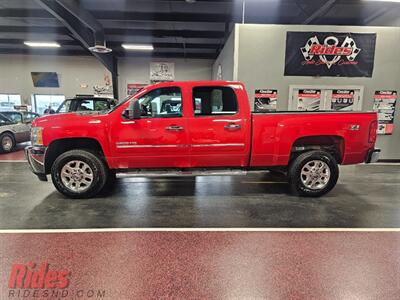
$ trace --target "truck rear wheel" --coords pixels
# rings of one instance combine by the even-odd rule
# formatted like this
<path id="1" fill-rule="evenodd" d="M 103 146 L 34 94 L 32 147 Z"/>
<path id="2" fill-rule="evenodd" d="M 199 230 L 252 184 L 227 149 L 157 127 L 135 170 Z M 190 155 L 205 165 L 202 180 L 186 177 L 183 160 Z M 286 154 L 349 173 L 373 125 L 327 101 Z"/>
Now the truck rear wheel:
<path id="1" fill-rule="evenodd" d="M 89 198 L 94 196 L 101 191 L 107 181 L 107 168 L 104 162 L 94 154 L 86 150 L 70 150 L 60 155 L 55 161 L 51 169 L 51 175 L 53 183 L 57 190 L 68 197 L 73 198 Z"/>
<path id="2" fill-rule="evenodd" d="M 300 196 L 315 197 L 321 196 L 327 193 L 336 185 L 339 175 L 339 171 L 337 163 L 334 157 L 329 153 L 325 151 L 321 151 L 310 151 L 299 155 L 290 165 L 288 174 L 289 182 L 291 186 L 292 192 Z"/>

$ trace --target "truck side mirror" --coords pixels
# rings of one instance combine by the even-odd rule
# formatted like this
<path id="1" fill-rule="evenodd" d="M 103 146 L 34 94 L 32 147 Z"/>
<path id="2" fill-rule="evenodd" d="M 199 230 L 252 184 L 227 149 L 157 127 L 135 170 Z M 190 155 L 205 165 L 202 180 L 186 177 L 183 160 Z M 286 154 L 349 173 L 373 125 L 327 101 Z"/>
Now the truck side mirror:
<path id="1" fill-rule="evenodd" d="M 128 107 L 124 110 L 123 114 L 122 114 L 125 119 L 139 119 L 141 116 L 141 110 L 140 105 L 138 100 L 133 100 L 135 101 L 131 101 Z"/>

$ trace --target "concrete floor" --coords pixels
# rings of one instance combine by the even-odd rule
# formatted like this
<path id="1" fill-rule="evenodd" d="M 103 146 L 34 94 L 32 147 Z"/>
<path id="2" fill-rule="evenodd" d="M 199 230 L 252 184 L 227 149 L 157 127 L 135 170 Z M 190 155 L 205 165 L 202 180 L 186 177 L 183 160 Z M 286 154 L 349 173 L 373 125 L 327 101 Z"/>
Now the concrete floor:
<path id="1" fill-rule="evenodd" d="M 50 182 L 39 182 L 24 162 L 0 162 L 0 229 L 74 228 L 121 228 L 144 227 L 284 227 L 339 227 L 343 228 L 364 227 L 374 228 L 387 227 L 400 227 L 400 165 L 363 165 L 342 167 L 340 179 L 334 190 L 324 197 L 314 199 L 291 196 L 282 178 L 270 174 L 232 177 L 218 177 L 156 178 L 152 179 L 140 178 L 119 180 L 113 191 L 109 191 L 100 197 L 87 200 L 70 200 L 58 193 Z"/>

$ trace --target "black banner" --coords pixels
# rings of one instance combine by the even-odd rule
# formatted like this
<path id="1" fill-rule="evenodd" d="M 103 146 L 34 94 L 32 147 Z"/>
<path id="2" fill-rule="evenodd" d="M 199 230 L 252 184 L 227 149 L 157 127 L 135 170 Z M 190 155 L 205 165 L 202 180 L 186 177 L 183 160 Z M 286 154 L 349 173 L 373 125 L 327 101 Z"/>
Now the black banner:
<path id="1" fill-rule="evenodd" d="M 352 77 L 372 77 L 373 70 L 376 38 L 376 34 L 325 32 L 287 32 L 284 76 L 329 76 Z"/>

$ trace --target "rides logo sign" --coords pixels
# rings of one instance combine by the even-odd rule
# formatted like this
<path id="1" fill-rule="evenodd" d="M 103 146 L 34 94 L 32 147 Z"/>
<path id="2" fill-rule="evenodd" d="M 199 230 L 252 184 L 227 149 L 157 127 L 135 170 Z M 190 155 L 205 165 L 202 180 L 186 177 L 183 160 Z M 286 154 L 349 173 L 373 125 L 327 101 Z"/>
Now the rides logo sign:
<path id="1" fill-rule="evenodd" d="M 38 264 L 34 262 L 30 262 L 23 264 L 18 263 L 12 265 L 8 281 L 8 299 L 17 299 L 21 298 L 26 299 L 38 298 L 43 299 L 83 299 L 92 298 L 94 299 L 106 297 L 106 291 L 98 289 L 70 289 L 71 272 L 70 270 L 64 269 L 59 270 L 51 267 L 49 263 L 45 262 Z M 7 298 L 0 295 L 0 299 Z"/>
<path id="2" fill-rule="evenodd" d="M 373 69 L 375 48 L 376 34 L 366 34 L 322 32 L 287 32 L 285 67 L 285 76 L 332 76 L 355 77 L 371 77 Z"/>

